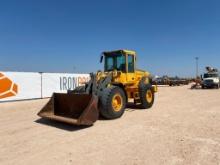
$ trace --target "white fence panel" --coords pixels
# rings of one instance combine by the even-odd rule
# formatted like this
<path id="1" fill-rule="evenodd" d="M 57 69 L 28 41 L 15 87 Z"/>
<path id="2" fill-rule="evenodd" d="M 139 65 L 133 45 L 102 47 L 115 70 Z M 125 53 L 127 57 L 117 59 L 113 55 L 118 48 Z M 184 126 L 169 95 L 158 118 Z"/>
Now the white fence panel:
<path id="1" fill-rule="evenodd" d="M 13 101 L 18 100 L 31 99 L 42 98 L 51 97 L 54 92 L 62 93 L 66 93 L 68 89 L 69 90 L 73 90 L 76 87 L 82 85 L 86 82 L 88 82 L 90 78 L 89 74 L 77 74 L 55 73 L 44 73 L 22 72 L 0 72 L 0 102 L 3 101 Z"/>
<path id="2" fill-rule="evenodd" d="M 0 102 L 2 101 L 6 101 L 19 100 L 28 99 L 41 98 L 41 76 L 39 73 L 25 72 L 0 72 Z"/>
<path id="3" fill-rule="evenodd" d="M 43 73 L 42 76 L 42 94 L 43 98 L 47 97 L 51 97 L 52 93 L 55 92 L 62 93 L 66 93 L 68 89 L 69 90 L 73 90 L 76 87 L 82 85 L 86 82 L 89 81 L 90 78 L 89 74 L 74 74 L 56 73 Z"/>

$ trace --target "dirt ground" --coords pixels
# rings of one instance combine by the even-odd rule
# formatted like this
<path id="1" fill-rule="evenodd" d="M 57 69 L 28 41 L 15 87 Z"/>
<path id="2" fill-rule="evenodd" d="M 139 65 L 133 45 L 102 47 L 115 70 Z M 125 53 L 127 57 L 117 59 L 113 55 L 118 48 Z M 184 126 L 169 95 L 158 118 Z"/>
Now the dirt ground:
<path id="1" fill-rule="evenodd" d="M 5 103 L 0 103 L 0 164 L 23 165 L 27 164 L 56 165 L 77 165 L 87 164 L 102 165 L 112 164 L 151 165 L 183 165 L 198 165 L 220 165 L 220 90 L 190 90 L 188 85 L 181 87 L 160 87 L 153 108 L 146 110 L 135 110 L 128 107 L 122 118 L 115 120 L 98 120 L 92 127 L 86 128 L 72 126 L 39 118 L 36 114 L 44 106 L 48 99 Z"/>

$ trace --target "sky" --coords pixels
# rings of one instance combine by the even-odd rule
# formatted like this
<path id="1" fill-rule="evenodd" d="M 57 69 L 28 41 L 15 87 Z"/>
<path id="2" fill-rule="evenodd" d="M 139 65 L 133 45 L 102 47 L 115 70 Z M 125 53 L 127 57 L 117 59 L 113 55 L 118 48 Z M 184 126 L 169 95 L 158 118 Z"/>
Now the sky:
<path id="1" fill-rule="evenodd" d="M 201 74 L 204 70 L 205 65 L 220 68 L 220 0 L 0 0 L 0 70 L 4 71 L 53 72 L 85 73 L 94 72 L 103 68 L 103 64 L 99 63 L 100 54 L 104 51 L 119 49 L 128 49 L 135 50 L 138 56 L 137 61 L 138 68 L 150 71 L 153 75 L 188 76 L 192 76 L 196 75 L 195 57 L 199 57 L 199 70 Z"/>

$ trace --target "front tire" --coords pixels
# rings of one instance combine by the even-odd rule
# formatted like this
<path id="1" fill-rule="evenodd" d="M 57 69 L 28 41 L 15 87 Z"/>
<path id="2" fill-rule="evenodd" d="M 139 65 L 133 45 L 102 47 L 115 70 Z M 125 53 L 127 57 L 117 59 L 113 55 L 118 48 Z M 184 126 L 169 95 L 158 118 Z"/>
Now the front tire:
<path id="1" fill-rule="evenodd" d="M 100 109 L 100 113 L 104 118 L 109 119 L 113 119 L 118 118 L 122 116 L 125 110 L 126 104 L 126 97 L 124 92 L 120 87 L 114 86 L 112 86 L 108 88 L 105 88 L 101 97 L 100 96 L 99 109 Z"/>

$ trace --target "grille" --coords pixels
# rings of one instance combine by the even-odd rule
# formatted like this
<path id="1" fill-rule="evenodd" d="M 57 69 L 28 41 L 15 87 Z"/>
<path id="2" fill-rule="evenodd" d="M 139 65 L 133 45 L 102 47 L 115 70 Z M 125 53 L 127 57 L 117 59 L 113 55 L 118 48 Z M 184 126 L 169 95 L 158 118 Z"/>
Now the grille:
<path id="1" fill-rule="evenodd" d="M 205 80 L 205 83 L 213 83 L 213 80 Z"/>

